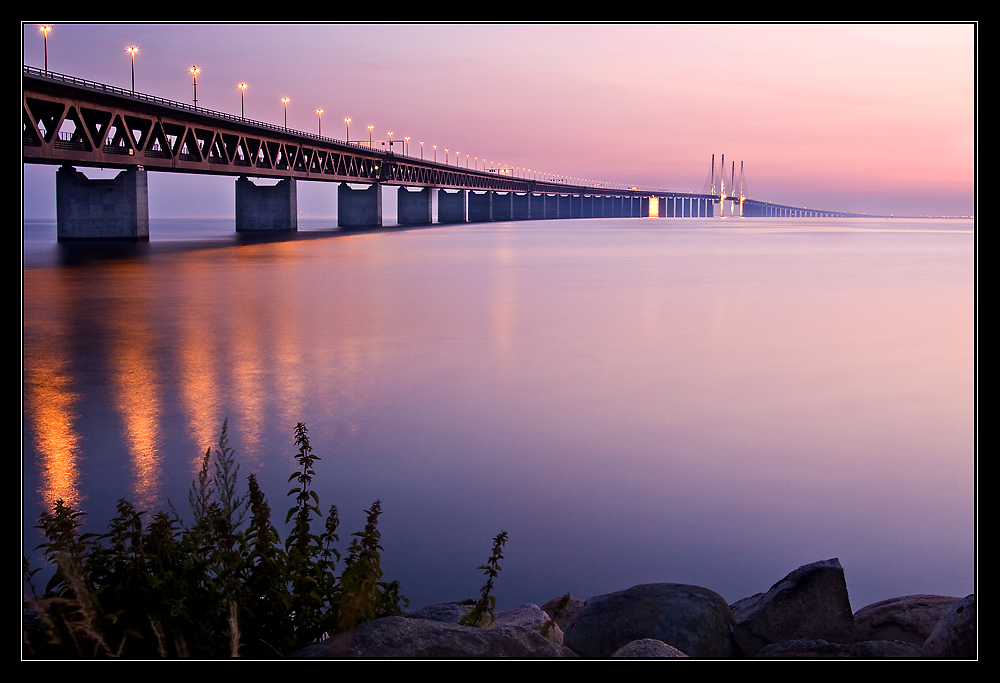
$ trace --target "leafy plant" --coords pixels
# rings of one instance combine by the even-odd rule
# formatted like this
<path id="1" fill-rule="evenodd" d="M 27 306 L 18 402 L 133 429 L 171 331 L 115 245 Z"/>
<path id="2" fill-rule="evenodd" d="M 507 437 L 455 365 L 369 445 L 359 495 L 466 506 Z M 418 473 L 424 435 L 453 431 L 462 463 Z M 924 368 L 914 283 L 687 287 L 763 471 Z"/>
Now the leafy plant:
<path id="1" fill-rule="evenodd" d="M 154 513 L 144 527 L 144 513 L 121 499 L 105 534 L 80 534 L 82 512 L 71 509 L 61 500 L 40 516 L 38 526 L 46 540 L 39 547 L 56 570 L 40 597 L 32 583 L 37 571 L 24 558 L 23 577 L 33 596 L 30 606 L 37 618 L 25 624 L 24 641 L 28 655 L 38 657 L 270 657 L 287 655 L 327 635 L 338 633 L 366 620 L 401 613 L 400 603 L 409 604 L 399 593 L 399 582 L 383 583 L 377 522 L 382 507 L 378 500 L 369 508 L 366 529 L 354 534 L 342 575 L 336 575 L 339 514 L 332 505 L 319 534 L 313 531 L 321 515 L 318 496 L 311 486 L 316 462 L 304 424 L 295 426 L 298 468 L 288 479 L 297 483 L 287 494 L 295 500 L 284 521 L 292 527 L 284 545 L 270 517 L 270 508 L 253 473 L 247 477 L 247 493 L 238 492 L 238 469 L 224 423 L 217 447 L 208 449 L 188 495 L 193 520 L 186 526 L 175 511 Z"/>
<path id="2" fill-rule="evenodd" d="M 501 570 L 499 560 L 503 559 L 502 551 L 508 536 L 506 531 L 502 531 L 494 539 L 493 550 L 487 564 L 478 568 L 484 570 L 487 580 L 481 589 L 481 597 L 470 612 L 461 618 L 459 623 L 463 625 L 482 627 L 490 627 L 495 620 L 494 613 L 496 605 L 496 597 L 492 594 L 493 588 L 493 582 Z"/>

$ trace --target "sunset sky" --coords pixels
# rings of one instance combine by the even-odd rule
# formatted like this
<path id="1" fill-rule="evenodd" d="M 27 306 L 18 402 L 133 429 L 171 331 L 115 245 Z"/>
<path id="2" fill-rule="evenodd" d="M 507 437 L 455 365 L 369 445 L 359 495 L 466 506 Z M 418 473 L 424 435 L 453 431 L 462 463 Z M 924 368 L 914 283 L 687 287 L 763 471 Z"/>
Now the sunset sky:
<path id="1" fill-rule="evenodd" d="M 428 159 L 438 144 L 438 160 L 468 155 L 564 177 L 682 191 L 707 191 L 713 154 L 726 159 L 726 177 L 743 162 L 748 197 L 777 203 L 841 211 L 902 215 L 973 215 L 976 192 L 976 24 L 969 24 L 178 24 L 51 24 L 47 50 L 49 70 L 122 87 L 130 87 L 129 44 L 140 47 L 135 62 L 136 91 L 183 102 L 192 101 L 191 65 L 198 65 L 198 106 L 239 114 L 241 82 L 246 82 L 246 117 L 279 125 L 283 120 L 282 97 L 288 97 L 288 127 L 316 133 L 318 108 L 323 108 L 323 135 L 344 139 L 344 117 L 351 117 L 350 138 L 367 139 L 370 124 L 376 139 L 411 137 L 409 153 L 418 157 L 421 139 Z M 156 174 L 150 181 L 151 217 L 232 217 L 233 179 Z M 24 166 L 24 217 L 54 217 L 54 167 Z M 23 64 L 43 67 L 43 39 L 36 23 L 22 24 Z M 322 212 L 322 189 L 299 184 L 300 207 Z"/>

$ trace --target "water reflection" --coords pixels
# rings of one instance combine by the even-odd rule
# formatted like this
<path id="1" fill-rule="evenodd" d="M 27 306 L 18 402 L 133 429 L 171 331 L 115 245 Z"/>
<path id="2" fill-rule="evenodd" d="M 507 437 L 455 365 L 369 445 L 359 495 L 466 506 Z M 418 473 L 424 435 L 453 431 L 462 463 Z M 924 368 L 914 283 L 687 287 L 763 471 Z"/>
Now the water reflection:
<path id="1" fill-rule="evenodd" d="M 186 500 L 187 487 L 226 418 L 244 474 L 254 470 L 278 511 L 292 463 L 292 426 L 304 420 L 322 461 L 316 487 L 345 517 L 383 499 L 385 566 L 416 604 L 475 595 L 490 538 L 503 528 L 512 533 L 503 602 L 541 601 L 568 591 L 585 596 L 646 581 L 682 581 L 705 585 L 733 600 L 760 592 L 797 565 L 838 555 L 848 570 L 853 599 L 868 602 L 905 593 L 971 593 L 974 460 L 973 239 L 962 227 L 918 224 L 911 232 L 872 224 L 750 222 L 734 228 L 671 219 L 607 220 L 496 224 L 278 240 L 196 239 L 103 259 L 93 256 L 31 266 L 24 271 L 25 507 L 30 511 L 63 497 L 102 524 L 119 496 L 150 510 Z"/>

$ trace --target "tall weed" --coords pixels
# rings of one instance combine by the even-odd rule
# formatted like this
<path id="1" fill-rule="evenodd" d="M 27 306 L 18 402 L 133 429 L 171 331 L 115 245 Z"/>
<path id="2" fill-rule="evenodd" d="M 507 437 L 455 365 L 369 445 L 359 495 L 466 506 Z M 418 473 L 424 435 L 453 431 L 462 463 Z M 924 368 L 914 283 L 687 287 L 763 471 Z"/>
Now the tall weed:
<path id="1" fill-rule="evenodd" d="M 312 488 L 316 460 L 304 424 L 295 427 L 297 469 L 288 479 L 296 484 L 287 494 L 294 499 L 284 522 L 292 525 L 284 544 L 271 519 L 270 507 L 253 474 L 248 475 L 246 494 L 238 490 L 238 467 L 229 444 L 225 422 L 216 448 L 207 450 L 189 493 L 191 524 L 185 524 L 175 510 L 153 514 L 144 526 L 144 513 L 122 499 L 104 535 L 80 534 L 82 511 L 73 510 L 61 500 L 40 516 L 37 527 L 46 539 L 39 547 L 56 571 L 39 597 L 32 581 L 37 571 L 24 559 L 23 576 L 33 596 L 29 605 L 38 618 L 24 628 L 25 655 L 33 657 L 283 657 L 326 636 L 342 632 L 364 621 L 400 613 L 407 600 L 400 595 L 398 582 L 382 582 L 380 533 L 376 527 L 382 504 L 376 500 L 368 511 L 365 529 L 353 535 L 341 575 L 336 574 L 339 514 L 332 505 L 323 524 L 318 495 Z"/>

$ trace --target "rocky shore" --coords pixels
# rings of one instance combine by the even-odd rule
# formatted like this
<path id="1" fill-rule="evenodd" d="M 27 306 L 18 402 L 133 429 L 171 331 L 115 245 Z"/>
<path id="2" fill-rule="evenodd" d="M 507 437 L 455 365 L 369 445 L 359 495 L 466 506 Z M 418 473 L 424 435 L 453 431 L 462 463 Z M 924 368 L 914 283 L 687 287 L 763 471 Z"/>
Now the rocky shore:
<path id="1" fill-rule="evenodd" d="M 434 605 L 402 616 L 376 620 L 296 653 L 299 658 L 610 658 L 614 657 L 731 659 L 736 658 L 857 658 L 862 659 L 907 658 L 975 659 L 977 655 L 975 594 L 963 598 L 928 595 L 913 595 L 877 602 L 852 613 L 843 568 L 837 558 L 801 566 L 773 585 L 769 590 L 729 604 L 708 588 L 682 584 L 646 584 L 584 600 L 566 595 L 539 606 L 529 604 L 498 614 L 491 628 L 470 628 L 457 623 L 471 607 L 461 603 Z"/>

